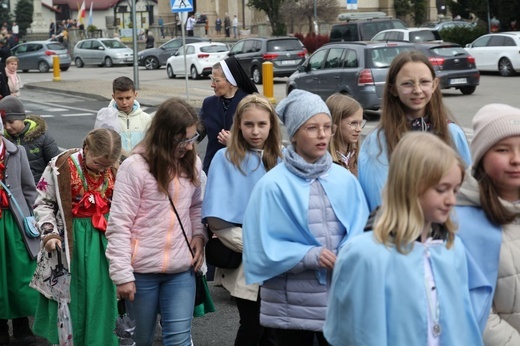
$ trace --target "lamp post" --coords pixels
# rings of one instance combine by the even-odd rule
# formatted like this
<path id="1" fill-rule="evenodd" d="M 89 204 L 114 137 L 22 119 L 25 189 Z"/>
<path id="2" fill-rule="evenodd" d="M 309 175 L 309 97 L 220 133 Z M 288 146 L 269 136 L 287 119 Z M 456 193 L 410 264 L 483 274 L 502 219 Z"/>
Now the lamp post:
<path id="1" fill-rule="evenodd" d="M 314 30 L 315 34 L 318 34 L 318 28 L 317 11 L 317 0 L 314 0 Z"/>

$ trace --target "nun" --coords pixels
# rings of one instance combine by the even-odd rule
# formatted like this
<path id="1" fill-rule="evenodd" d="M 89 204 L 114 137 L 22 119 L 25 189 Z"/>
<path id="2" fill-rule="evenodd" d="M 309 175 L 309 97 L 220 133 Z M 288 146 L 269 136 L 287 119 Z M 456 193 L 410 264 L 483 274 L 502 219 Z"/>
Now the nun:
<path id="1" fill-rule="evenodd" d="M 228 140 L 233 119 L 238 103 L 246 96 L 253 93 L 258 93 L 256 86 L 247 75 L 238 62 L 236 58 L 232 56 L 227 58 L 212 66 L 211 85 L 214 91 L 214 95 L 208 97 L 204 100 L 199 115 L 199 141 L 202 141 L 207 135 L 208 139 L 206 153 L 203 163 L 203 171 L 208 174 L 210 163 L 217 151 L 226 146 Z"/>

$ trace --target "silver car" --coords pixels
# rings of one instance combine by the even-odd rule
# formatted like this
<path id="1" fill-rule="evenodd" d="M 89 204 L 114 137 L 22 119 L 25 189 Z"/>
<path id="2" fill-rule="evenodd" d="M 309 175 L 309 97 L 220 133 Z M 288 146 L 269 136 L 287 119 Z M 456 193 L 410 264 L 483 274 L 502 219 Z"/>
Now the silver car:
<path id="1" fill-rule="evenodd" d="M 22 70 L 23 72 L 27 72 L 30 70 L 38 70 L 43 73 L 47 72 L 53 68 L 53 56 L 59 56 L 60 70 L 63 71 L 67 71 L 71 64 L 71 58 L 65 46 L 58 42 L 46 41 L 32 41 L 19 44 L 12 49 L 12 55 L 16 56 L 19 60 L 18 66 L 18 70 Z"/>
<path id="2" fill-rule="evenodd" d="M 114 65 L 133 65 L 133 50 L 129 48 L 118 40 L 107 38 L 100 38 L 96 39 L 88 39 L 79 41 L 75 46 L 73 52 L 74 60 L 76 67 L 81 68 L 85 65 L 96 65 L 100 66 L 111 67 Z"/>

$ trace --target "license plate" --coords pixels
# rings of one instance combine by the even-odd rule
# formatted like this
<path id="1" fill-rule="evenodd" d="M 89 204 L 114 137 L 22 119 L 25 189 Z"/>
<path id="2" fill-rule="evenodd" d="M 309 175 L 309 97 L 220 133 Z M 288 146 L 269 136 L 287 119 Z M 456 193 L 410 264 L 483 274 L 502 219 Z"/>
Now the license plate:
<path id="1" fill-rule="evenodd" d="M 465 84 L 467 83 L 467 79 L 465 78 L 459 78 L 457 79 L 451 79 L 450 82 L 451 85 L 458 84 Z"/>
<path id="2" fill-rule="evenodd" d="M 296 60 L 283 60 L 282 62 L 281 60 L 281 65 L 295 65 L 299 62 Z"/>

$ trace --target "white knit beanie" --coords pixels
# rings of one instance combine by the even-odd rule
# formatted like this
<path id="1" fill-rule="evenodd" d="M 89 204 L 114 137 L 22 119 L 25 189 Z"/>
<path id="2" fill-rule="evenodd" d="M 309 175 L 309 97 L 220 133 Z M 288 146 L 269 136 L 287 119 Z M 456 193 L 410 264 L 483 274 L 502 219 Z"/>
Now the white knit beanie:
<path id="1" fill-rule="evenodd" d="M 478 111 L 473 119 L 473 131 L 474 135 L 471 144 L 472 161 L 473 167 L 477 167 L 479 162 L 488 150 L 499 141 L 512 136 L 520 136 L 520 109 L 504 104 L 488 104 Z"/>
<path id="2" fill-rule="evenodd" d="M 317 95 L 300 89 L 292 90 L 289 95 L 280 102 L 276 108 L 276 111 L 279 117 L 286 127 L 288 132 L 289 138 L 292 138 L 298 129 L 308 120 L 315 115 L 322 113 L 324 113 L 331 117 L 330 112 L 325 102 Z"/>

